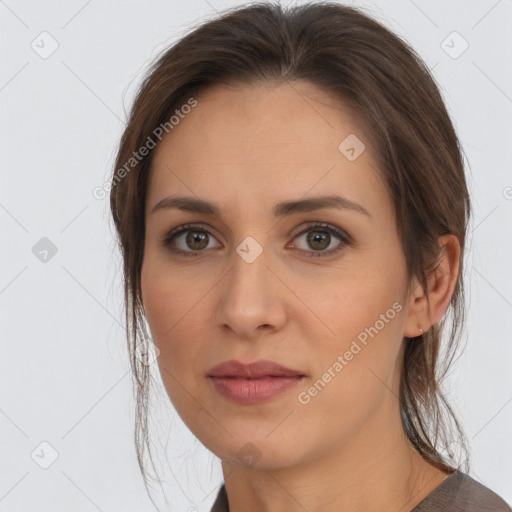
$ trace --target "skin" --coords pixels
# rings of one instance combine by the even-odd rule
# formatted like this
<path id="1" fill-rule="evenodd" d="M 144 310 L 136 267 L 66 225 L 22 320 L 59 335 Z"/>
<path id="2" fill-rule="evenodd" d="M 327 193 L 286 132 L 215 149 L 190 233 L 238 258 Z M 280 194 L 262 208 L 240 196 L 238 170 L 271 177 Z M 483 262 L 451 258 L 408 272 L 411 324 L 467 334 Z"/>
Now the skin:
<path id="1" fill-rule="evenodd" d="M 198 104 L 162 141 L 155 150 L 146 204 L 146 239 L 141 278 L 143 305 L 154 342 L 161 351 L 157 361 L 168 395 L 185 424 L 207 448 L 220 457 L 231 511 L 409 511 L 448 476 L 428 463 L 409 444 L 401 424 L 398 393 L 404 343 L 440 320 L 448 305 L 457 279 L 460 245 L 451 234 L 438 239 L 444 257 L 429 282 L 430 311 L 425 292 L 415 280 L 407 293 L 405 260 L 396 228 L 393 205 L 376 169 L 374 147 L 353 115 L 322 91 L 304 81 L 291 84 L 262 84 L 236 87 L 216 86 L 197 96 Z M 213 366 L 232 358 L 246 363 L 266 358 L 306 374 L 301 384 L 261 404 L 237 404 L 219 395 L 206 375 Z M 364 329 L 371 326 L 398 301 L 403 307 L 306 405 L 297 400 L 299 392 L 308 390 L 350 347 Z M 330 195 L 334 192 L 363 206 L 371 216 L 352 210 L 328 208 L 276 218 L 271 208 L 280 201 Z M 220 208 L 220 216 L 169 209 L 151 210 L 160 200 L 175 194 L 210 200 Z M 185 233 L 174 240 L 174 248 L 199 253 L 196 257 L 175 254 L 161 242 L 172 229 L 189 223 L 202 224 L 189 229 L 208 232 L 208 244 L 187 245 Z M 331 224 L 349 234 L 354 241 L 336 253 L 328 252 L 342 243 L 333 235 L 316 252 L 306 237 L 326 228 L 306 228 L 315 221 Z M 349 161 L 337 147 L 352 132 L 367 146 L 357 160 Z M 264 251 L 250 264 L 235 251 L 247 236 L 253 237 Z M 248 442 L 259 459 L 254 465 L 244 463 L 238 456 L 248 451 Z"/>

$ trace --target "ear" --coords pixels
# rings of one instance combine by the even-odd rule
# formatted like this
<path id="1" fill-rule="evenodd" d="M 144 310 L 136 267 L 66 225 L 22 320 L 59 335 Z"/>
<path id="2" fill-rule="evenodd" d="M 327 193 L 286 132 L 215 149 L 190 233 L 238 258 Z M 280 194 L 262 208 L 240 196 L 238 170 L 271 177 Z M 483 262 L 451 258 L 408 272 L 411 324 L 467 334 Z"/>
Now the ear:
<path id="1" fill-rule="evenodd" d="M 403 336 L 411 338 L 417 337 L 424 333 L 441 319 L 448 307 L 457 281 L 460 267 L 460 244 L 458 238 L 451 234 L 439 237 L 438 242 L 441 249 L 441 254 L 438 266 L 427 279 L 430 310 L 427 301 L 427 295 L 418 280 L 414 278 L 415 284 L 409 298 L 408 316 L 404 325 Z"/>

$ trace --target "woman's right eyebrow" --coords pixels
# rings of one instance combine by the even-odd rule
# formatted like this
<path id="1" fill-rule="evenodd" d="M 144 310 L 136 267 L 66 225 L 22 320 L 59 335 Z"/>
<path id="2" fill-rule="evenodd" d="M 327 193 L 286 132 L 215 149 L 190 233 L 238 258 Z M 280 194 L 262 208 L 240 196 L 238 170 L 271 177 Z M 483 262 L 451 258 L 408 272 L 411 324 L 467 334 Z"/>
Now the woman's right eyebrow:
<path id="1" fill-rule="evenodd" d="M 279 217 L 283 217 L 294 214 L 313 211 L 326 208 L 347 209 L 355 211 L 371 217 L 371 215 L 368 210 L 356 202 L 340 196 L 331 195 L 327 196 L 312 197 L 304 199 L 292 200 L 281 202 L 275 205 L 273 209 L 274 216 Z M 152 209 L 150 213 L 170 209 L 176 209 L 189 212 L 220 216 L 220 208 L 213 203 L 207 200 L 190 196 L 169 196 L 159 201 Z"/>

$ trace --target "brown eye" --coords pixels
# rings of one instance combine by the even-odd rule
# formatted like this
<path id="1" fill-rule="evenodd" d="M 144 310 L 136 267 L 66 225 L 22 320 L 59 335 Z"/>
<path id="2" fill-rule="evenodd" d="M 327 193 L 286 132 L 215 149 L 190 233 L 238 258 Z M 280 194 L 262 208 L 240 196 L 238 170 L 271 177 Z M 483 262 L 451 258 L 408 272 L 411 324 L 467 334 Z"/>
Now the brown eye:
<path id="1" fill-rule="evenodd" d="M 209 238 L 207 232 L 197 231 L 189 231 L 186 237 L 186 243 L 189 248 L 195 250 L 200 250 L 205 248 L 208 244 Z"/>
<path id="2" fill-rule="evenodd" d="M 211 243 L 217 240 L 205 229 L 201 229 L 201 226 L 185 225 L 171 231 L 163 241 L 162 239 L 162 244 L 170 250 L 171 252 L 188 256 L 198 256 L 208 248 L 212 248 Z M 221 247 L 221 244 L 218 243 L 212 247 Z"/>
<path id="3" fill-rule="evenodd" d="M 305 235 L 307 235 L 304 242 L 294 244 L 295 247 L 308 254 L 308 256 L 331 256 L 342 250 L 344 247 L 352 245 L 353 242 L 350 236 L 340 229 L 325 223 L 317 223 L 308 227 L 294 238 L 299 240 Z"/>
<path id="4" fill-rule="evenodd" d="M 316 250 L 322 250 L 328 247 L 331 240 L 331 237 L 329 233 L 324 231 L 310 231 L 307 236 L 307 240 L 311 247 Z"/>

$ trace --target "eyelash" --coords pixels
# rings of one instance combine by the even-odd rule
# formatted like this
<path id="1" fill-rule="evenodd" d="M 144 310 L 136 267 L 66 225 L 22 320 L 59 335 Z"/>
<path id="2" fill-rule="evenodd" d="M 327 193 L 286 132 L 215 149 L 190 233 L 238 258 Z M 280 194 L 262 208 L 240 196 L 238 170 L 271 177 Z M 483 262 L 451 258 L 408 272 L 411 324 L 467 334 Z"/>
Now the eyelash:
<path id="1" fill-rule="evenodd" d="M 340 243 L 333 249 L 326 251 L 307 251 L 300 249 L 298 250 L 310 253 L 310 257 L 325 257 L 334 255 L 341 251 L 344 247 L 351 246 L 353 242 L 352 238 L 345 232 L 327 223 L 314 222 L 299 233 L 295 235 L 294 239 L 316 229 L 319 231 L 324 231 L 338 238 Z M 210 234 L 208 230 L 202 226 L 197 224 L 185 224 L 171 231 L 165 238 L 161 240 L 162 245 L 174 253 L 186 256 L 195 257 L 199 256 L 206 250 L 192 251 L 184 251 L 170 247 L 172 243 L 180 234 L 192 231 L 204 232 Z"/>

